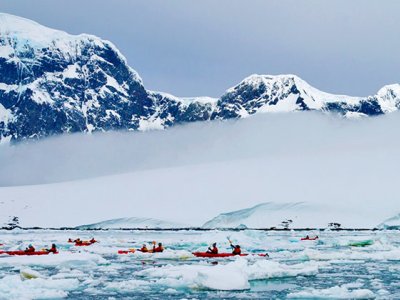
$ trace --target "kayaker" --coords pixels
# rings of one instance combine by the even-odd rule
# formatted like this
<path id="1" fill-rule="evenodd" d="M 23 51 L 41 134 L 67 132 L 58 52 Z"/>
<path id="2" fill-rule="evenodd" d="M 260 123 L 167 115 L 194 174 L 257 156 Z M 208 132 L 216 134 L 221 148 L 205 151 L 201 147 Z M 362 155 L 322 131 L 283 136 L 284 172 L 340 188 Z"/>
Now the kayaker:
<path id="1" fill-rule="evenodd" d="M 46 249 L 46 251 L 54 253 L 58 252 L 57 251 L 56 245 L 53 243 L 50 249 Z"/>
<path id="2" fill-rule="evenodd" d="M 155 243 L 153 246 L 153 252 L 163 252 L 164 250 L 163 245 L 162 247 L 162 243 L 158 243 L 158 247 L 155 247 Z"/>
<path id="3" fill-rule="evenodd" d="M 78 238 L 78 239 L 75 240 L 75 244 L 78 245 L 82 245 L 83 243 L 83 241 Z"/>
<path id="4" fill-rule="evenodd" d="M 93 238 L 88 242 L 92 243 L 96 243 L 97 241 Z"/>
<path id="5" fill-rule="evenodd" d="M 35 252 L 35 249 L 32 244 L 28 244 L 30 245 L 25 249 L 25 252 L 30 252 L 28 253 L 32 252 Z"/>
<path id="6" fill-rule="evenodd" d="M 212 248 L 210 247 L 208 247 L 207 253 L 218 254 L 218 250 L 217 245 L 218 244 L 214 243 L 212 244 Z"/>
<path id="7" fill-rule="evenodd" d="M 232 254 L 236 255 L 240 255 L 241 253 L 241 249 L 240 245 L 232 245 L 231 243 L 232 250 L 233 248 Z"/>
<path id="8" fill-rule="evenodd" d="M 139 251 L 144 252 L 149 252 L 148 248 L 147 248 L 146 244 L 143 244 L 143 245 Z"/>

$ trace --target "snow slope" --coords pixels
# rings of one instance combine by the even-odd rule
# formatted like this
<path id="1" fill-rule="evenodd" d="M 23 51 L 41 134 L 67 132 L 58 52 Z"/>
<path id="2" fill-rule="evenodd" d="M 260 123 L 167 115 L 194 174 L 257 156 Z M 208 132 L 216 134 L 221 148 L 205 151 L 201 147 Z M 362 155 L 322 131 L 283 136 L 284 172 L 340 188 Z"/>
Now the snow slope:
<path id="1" fill-rule="evenodd" d="M 248 226 L 272 227 L 289 218 L 293 219 L 293 227 L 325 227 L 331 222 L 341 223 L 343 227 L 374 227 L 399 213 L 397 197 L 399 137 L 399 119 L 397 113 L 381 118 L 365 119 L 358 121 L 330 119 L 316 114 L 261 115 L 238 122 L 220 122 L 179 127 L 166 131 L 157 131 L 145 133 L 105 134 L 93 135 L 84 139 L 79 135 L 47 141 L 5 148 L 0 153 L 0 196 L 0 216 L 5 221 L 11 216 L 19 216 L 22 226 L 77 226 L 130 216 L 172 221 L 193 226 L 200 226 L 222 213 L 250 208 L 261 203 L 270 203 L 258 208 L 231 214 L 234 227 L 248 221 Z M 303 203 L 297 206 L 285 206 L 285 204 Z"/>
<path id="2" fill-rule="evenodd" d="M 180 228 L 187 227 L 187 225 L 171 222 L 156 219 L 148 218 L 139 218 L 132 217 L 128 218 L 121 218 L 109 220 L 104 221 L 92 224 L 78 226 L 78 229 L 110 229 L 131 228 Z"/>
<path id="3" fill-rule="evenodd" d="M 278 227 L 283 222 L 289 220 L 294 221 L 294 226 L 302 226 L 296 222 L 299 216 L 303 217 L 308 214 L 309 215 L 320 214 L 322 210 L 315 206 L 300 202 L 294 203 L 277 203 L 269 202 L 259 204 L 250 208 L 242 209 L 237 211 L 229 212 L 221 214 L 206 223 L 201 227 L 208 228 L 235 228 L 243 225 L 250 228 L 265 228 Z M 326 205 L 325 207 L 322 209 L 326 209 Z"/>

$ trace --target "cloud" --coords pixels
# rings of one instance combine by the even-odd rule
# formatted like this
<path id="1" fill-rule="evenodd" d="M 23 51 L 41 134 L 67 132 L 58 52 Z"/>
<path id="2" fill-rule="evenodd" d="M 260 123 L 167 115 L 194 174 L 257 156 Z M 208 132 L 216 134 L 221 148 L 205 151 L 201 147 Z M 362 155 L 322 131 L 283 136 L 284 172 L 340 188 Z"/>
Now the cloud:
<path id="1" fill-rule="evenodd" d="M 302 160 L 307 160 L 322 156 L 326 161 L 339 160 L 338 163 L 351 164 L 347 157 L 359 157 L 368 152 L 371 156 L 364 164 L 369 165 L 389 151 L 394 151 L 400 148 L 398 113 L 379 118 L 356 120 L 345 120 L 316 113 L 292 113 L 260 115 L 240 121 L 210 122 L 180 126 L 163 131 L 140 132 L 112 132 L 89 135 L 85 134 L 76 134 L 55 137 L 39 141 L 0 148 L 0 186 L 40 184 L 95 177 L 151 169 L 157 169 L 222 161 L 263 158 L 282 160 L 286 158 Z"/>

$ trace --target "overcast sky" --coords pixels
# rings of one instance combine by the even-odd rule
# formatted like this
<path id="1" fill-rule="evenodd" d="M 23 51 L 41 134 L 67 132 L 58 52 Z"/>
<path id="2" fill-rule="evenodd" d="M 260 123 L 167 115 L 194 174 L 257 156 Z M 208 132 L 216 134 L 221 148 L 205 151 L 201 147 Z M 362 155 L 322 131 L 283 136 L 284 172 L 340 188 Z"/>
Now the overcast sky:
<path id="1" fill-rule="evenodd" d="M 379 88 L 386 84 L 399 82 L 400 58 L 400 1 L 351 1 L 345 0 L 327 1 L 317 0 L 313 1 L 283 0 L 269 1 L 259 0 L 206 0 L 198 1 L 176 0 L 145 0 L 141 1 L 129 0 L 110 1 L 106 0 L 72 0 L 64 1 L 42 0 L 24 0 L 12 1 L 0 0 L 0 11 L 32 19 L 44 25 L 74 33 L 90 33 L 112 41 L 127 58 L 130 65 L 139 72 L 147 88 L 171 93 L 180 96 L 198 96 L 205 95 L 218 97 L 228 88 L 252 73 L 267 74 L 293 73 L 300 76 L 314 86 L 328 92 L 362 96 L 376 93 Z"/>

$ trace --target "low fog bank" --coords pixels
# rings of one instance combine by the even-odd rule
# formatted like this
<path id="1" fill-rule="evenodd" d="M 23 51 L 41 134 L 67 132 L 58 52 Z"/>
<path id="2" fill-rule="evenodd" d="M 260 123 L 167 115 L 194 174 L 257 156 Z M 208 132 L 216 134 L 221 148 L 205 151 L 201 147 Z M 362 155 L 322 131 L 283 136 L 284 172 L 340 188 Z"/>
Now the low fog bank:
<path id="1" fill-rule="evenodd" d="M 238 121 L 204 123 L 145 133 L 116 133 L 64 136 L 27 145 L 1 148 L 1 154 L 0 221 L 14 215 L 19 216 L 23 226 L 74 226 L 125 217 L 150 218 L 199 227 L 221 213 L 247 208 L 262 203 L 269 202 L 277 204 L 303 202 L 309 209 L 292 212 L 277 210 L 272 218 L 270 214 L 262 214 L 257 221 L 260 226 L 277 226 L 276 222 L 291 218 L 295 227 L 327 226 L 328 222 L 337 222 L 349 228 L 372 228 L 399 213 L 398 194 L 400 141 L 399 134 L 400 117 L 397 113 L 382 117 L 357 120 L 345 120 L 312 113 L 278 114 L 261 115 Z M 55 181 L 64 181 L 59 183 L 43 184 Z"/>
<path id="2" fill-rule="evenodd" d="M 384 157 L 386 153 L 400 150 L 400 115 L 396 113 L 377 118 L 367 118 L 360 120 L 347 120 L 316 113 L 303 112 L 284 114 L 261 114 L 243 120 L 199 123 L 176 127 L 162 131 L 140 132 L 117 132 L 99 133 L 91 135 L 83 134 L 66 135 L 18 145 L 0 147 L 0 186 L 7 186 L 41 184 L 59 182 L 153 169 L 158 169 L 216 162 L 227 162 L 235 160 L 266 158 L 277 160 L 284 166 L 286 157 L 291 160 L 306 160 L 320 155 L 328 161 L 338 157 L 345 158 L 351 154 L 356 156 L 371 153 L 365 159 L 365 166 L 372 165 L 374 160 Z M 398 159 L 384 163 L 397 165 Z M 347 166 L 352 161 L 343 161 Z M 370 172 L 377 171 L 371 168 Z"/>

